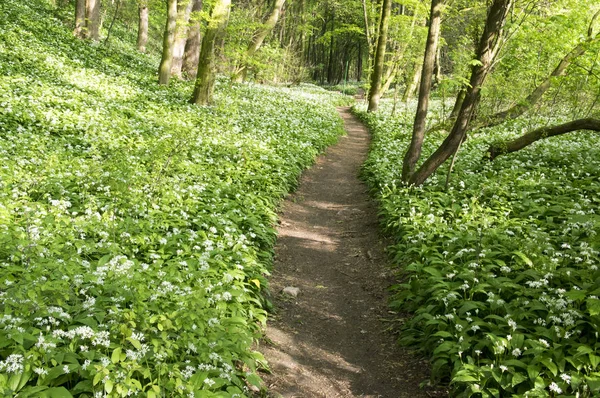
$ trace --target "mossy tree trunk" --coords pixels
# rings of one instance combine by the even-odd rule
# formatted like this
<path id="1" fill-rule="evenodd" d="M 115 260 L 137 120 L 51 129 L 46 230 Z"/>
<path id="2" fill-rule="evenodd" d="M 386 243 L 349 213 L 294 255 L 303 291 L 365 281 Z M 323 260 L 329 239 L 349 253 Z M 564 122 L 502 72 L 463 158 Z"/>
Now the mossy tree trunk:
<path id="1" fill-rule="evenodd" d="M 159 84 L 164 85 L 168 85 L 171 75 L 171 68 L 173 56 L 173 52 L 175 43 L 175 38 L 177 18 L 177 0 L 167 0 L 167 19 L 163 37 L 163 48 L 161 62 L 159 68 Z"/>
<path id="2" fill-rule="evenodd" d="M 217 0 L 212 12 L 201 46 L 200 57 L 193 95 L 190 102 L 200 105 L 207 105 L 211 102 L 214 83 L 215 42 L 225 28 L 228 22 L 231 0 Z"/>
<path id="3" fill-rule="evenodd" d="M 539 140 L 580 130 L 600 131 L 600 119 L 585 118 L 554 126 L 544 127 L 531 131 L 511 141 L 495 144 L 489 147 L 486 158 L 493 160 L 498 156 L 518 151 L 530 145 Z"/>
<path id="4" fill-rule="evenodd" d="M 368 97 L 369 102 L 368 107 L 368 112 L 373 112 L 377 111 L 378 106 L 381 95 L 382 78 L 386 51 L 389 21 L 391 14 L 392 0 L 383 0 L 380 22 L 379 34 L 377 40 L 377 44 L 373 66 L 373 69 L 371 73 L 370 86 Z"/>
<path id="5" fill-rule="evenodd" d="M 185 46 L 187 41 L 189 28 L 190 28 L 189 23 L 192 10 L 194 4 L 194 0 L 180 0 L 178 3 L 178 13 L 175 40 L 171 70 L 171 74 L 181 79 L 182 75 L 183 58 L 185 50 Z"/>

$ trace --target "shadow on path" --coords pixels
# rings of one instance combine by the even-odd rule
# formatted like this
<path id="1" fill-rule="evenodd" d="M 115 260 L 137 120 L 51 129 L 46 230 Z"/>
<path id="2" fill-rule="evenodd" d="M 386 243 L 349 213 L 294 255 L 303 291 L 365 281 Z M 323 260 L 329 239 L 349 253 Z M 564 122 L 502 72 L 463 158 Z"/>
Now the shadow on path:
<path id="1" fill-rule="evenodd" d="M 394 337 L 384 331 L 383 318 L 387 317 L 386 288 L 392 280 L 386 270 L 385 244 L 379 235 L 375 205 L 368 195 L 366 186 L 358 179 L 359 169 L 367 154 L 369 143 L 369 134 L 363 125 L 345 108 L 338 108 L 348 134 L 318 159 L 315 165 L 303 175 L 299 189 L 285 201 L 280 217 L 274 269 L 271 284 L 277 314 L 270 320 L 265 340 L 260 348 L 270 364 L 273 374 L 263 375 L 272 396 L 313 398 L 318 397 L 428 397 L 418 384 L 428 378 L 427 364 L 395 346 Z M 300 293 L 296 298 L 280 293 L 287 286 L 299 287 Z"/>

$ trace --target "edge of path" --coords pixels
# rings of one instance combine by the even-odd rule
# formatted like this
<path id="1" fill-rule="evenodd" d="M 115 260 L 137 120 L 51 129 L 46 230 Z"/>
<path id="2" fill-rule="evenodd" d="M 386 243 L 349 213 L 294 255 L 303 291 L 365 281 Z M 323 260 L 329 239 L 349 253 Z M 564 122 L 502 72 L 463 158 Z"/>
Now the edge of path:
<path id="1" fill-rule="evenodd" d="M 380 397 L 391 398 L 441 396 L 434 392 L 421 389 L 418 384 L 429 380 L 428 362 L 414 353 L 396 346 L 396 337 L 389 332 L 385 323 L 390 316 L 387 304 L 387 288 L 394 282 L 384 250 L 387 244 L 381 236 L 377 219 L 377 207 L 366 186 L 357 176 L 369 150 L 370 136 L 366 128 L 350 111 L 350 107 L 339 107 L 338 111 L 343 120 L 347 134 L 317 159 L 315 165 L 301 176 L 299 188 L 287 197 L 281 206 L 273 270 L 270 282 L 275 314 L 270 314 L 265 336 L 259 348 L 270 365 L 271 372 L 263 375 L 270 397 Z"/>

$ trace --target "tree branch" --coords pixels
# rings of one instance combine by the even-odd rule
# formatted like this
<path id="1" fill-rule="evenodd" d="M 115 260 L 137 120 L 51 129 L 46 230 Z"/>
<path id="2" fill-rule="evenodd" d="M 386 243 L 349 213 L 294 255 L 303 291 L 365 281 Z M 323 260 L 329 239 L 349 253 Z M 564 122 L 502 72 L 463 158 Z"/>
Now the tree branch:
<path id="1" fill-rule="evenodd" d="M 529 132 L 511 141 L 502 143 L 492 144 L 489 148 L 486 154 L 486 159 L 493 160 L 499 156 L 517 151 L 526 147 L 539 140 L 554 136 L 565 134 L 573 131 L 584 130 L 600 131 L 600 119 L 588 118 L 574 120 L 570 122 L 558 125 L 539 128 Z"/>

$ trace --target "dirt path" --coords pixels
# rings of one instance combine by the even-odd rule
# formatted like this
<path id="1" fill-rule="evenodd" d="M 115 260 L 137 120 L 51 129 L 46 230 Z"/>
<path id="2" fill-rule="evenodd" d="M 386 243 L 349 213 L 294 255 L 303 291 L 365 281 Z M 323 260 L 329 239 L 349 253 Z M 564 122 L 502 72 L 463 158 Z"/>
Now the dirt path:
<path id="1" fill-rule="evenodd" d="M 386 326 L 382 319 L 389 316 L 386 306 L 386 288 L 391 280 L 385 266 L 384 244 L 379 236 L 375 205 L 369 198 L 366 186 L 356 177 L 368 151 L 369 136 L 366 130 L 346 108 L 339 108 L 349 134 L 319 158 L 315 166 L 303 175 L 299 189 L 285 201 L 281 214 L 274 270 L 270 283 L 277 313 L 271 320 L 261 350 L 270 364 L 273 373 L 264 377 L 271 396 L 314 398 L 319 397 L 429 397 L 418 385 L 428 377 L 425 364 L 394 346 L 395 338 L 384 331 Z M 296 298 L 281 292 L 286 287 L 297 287 L 300 291 Z"/>

